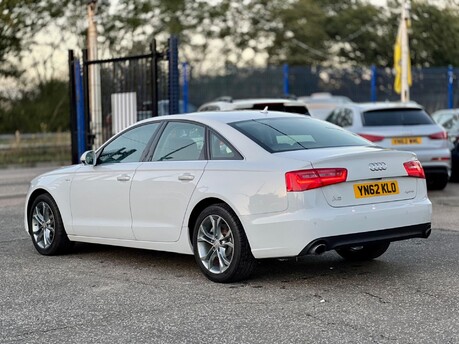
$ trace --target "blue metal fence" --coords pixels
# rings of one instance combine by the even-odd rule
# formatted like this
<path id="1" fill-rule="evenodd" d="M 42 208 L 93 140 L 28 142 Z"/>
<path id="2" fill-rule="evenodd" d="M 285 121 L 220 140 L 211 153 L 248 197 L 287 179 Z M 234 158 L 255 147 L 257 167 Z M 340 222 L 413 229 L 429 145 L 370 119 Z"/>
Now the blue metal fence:
<path id="1" fill-rule="evenodd" d="M 185 69 L 182 65 L 182 73 L 187 73 L 182 79 L 182 98 L 187 106 L 189 102 L 197 106 L 221 96 L 230 96 L 236 99 L 241 98 L 280 97 L 295 95 L 299 96 L 308 95 L 315 92 L 328 92 L 332 94 L 346 96 L 356 102 L 381 101 L 397 101 L 401 97 L 393 90 L 394 76 L 391 68 L 365 67 L 350 68 L 302 67 L 284 65 L 277 67 L 269 67 L 261 69 L 252 69 L 246 68 L 228 71 L 222 75 L 207 75 L 193 76 L 189 64 Z M 429 113 L 439 109 L 459 107 L 458 81 L 455 77 L 455 69 L 451 67 L 421 68 L 412 68 L 412 74 L 413 84 L 410 89 L 411 99 L 423 105 Z"/>

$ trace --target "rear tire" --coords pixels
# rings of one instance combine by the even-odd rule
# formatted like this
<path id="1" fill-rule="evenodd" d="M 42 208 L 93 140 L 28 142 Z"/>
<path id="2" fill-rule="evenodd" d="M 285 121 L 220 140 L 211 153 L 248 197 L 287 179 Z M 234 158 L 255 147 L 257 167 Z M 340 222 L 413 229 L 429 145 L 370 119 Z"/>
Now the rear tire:
<path id="1" fill-rule="evenodd" d="M 446 187 L 449 178 L 447 174 L 443 175 L 440 175 L 432 177 L 431 178 L 427 180 L 427 186 L 429 190 L 442 190 Z"/>
<path id="2" fill-rule="evenodd" d="M 38 252 L 43 255 L 54 255 L 68 252 L 74 244 L 67 237 L 59 210 L 53 198 L 48 194 L 41 194 L 33 202 L 28 215 L 29 232 L 31 236 L 33 244 Z"/>
<path id="3" fill-rule="evenodd" d="M 256 261 L 252 254 L 248 241 L 241 223 L 230 207 L 225 204 L 217 204 L 208 207 L 201 212 L 196 221 L 193 233 L 193 246 L 195 259 L 199 267 L 206 277 L 214 282 L 223 283 L 233 282 L 243 280 L 248 278 L 256 266 Z"/>
<path id="4" fill-rule="evenodd" d="M 379 257 L 384 254 L 390 245 L 390 242 L 381 242 L 383 243 L 369 244 L 359 246 L 337 249 L 336 252 L 343 258 L 350 261 L 367 261 L 372 260 Z"/>

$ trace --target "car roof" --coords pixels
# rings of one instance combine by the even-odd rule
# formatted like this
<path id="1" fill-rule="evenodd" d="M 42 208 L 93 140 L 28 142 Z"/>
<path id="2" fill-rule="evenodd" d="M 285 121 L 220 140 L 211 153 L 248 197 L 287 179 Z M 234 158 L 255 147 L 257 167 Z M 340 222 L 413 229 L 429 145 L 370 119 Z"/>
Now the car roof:
<path id="1" fill-rule="evenodd" d="M 432 112 L 432 117 L 433 115 L 444 114 L 455 114 L 459 113 L 459 108 L 453 108 L 451 109 L 444 109 L 436 110 L 433 114 Z"/>
<path id="2" fill-rule="evenodd" d="M 352 106 L 357 108 L 361 111 L 381 110 L 388 109 L 418 109 L 422 111 L 423 107 L 415 102 L 368 102 L 366 103 L 357 103 L 342 105 L 345 106 Z"/>
<path id="3" fill-rule="evenodd" d="M 196 120 L 205 123 L 215 122 L 228 123 L 247 120 L 262 119 L 270 118 L 289 117 L 297 117 L 310 118 L 312 117 L 299 114 L 273 111 L 247 110 L 237 110 L 233 111 L 219 111 L 197 112 L 189 113 L 185 114 L 169 115 L 166 117 L 157 117 L 149 118 L 141 122 L 147 122 L 159 120 Z"/>

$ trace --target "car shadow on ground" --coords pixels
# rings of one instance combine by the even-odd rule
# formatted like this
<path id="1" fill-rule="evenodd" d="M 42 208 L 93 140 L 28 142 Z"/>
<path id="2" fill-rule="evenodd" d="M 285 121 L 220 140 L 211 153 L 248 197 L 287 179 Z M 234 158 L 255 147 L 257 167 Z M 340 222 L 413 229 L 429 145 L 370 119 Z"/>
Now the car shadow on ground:
<path id="1" fill-rule="evenodd" d="M 369 274 L 377 274 L 390 268 L 392 264 L 383 259 L 366 262 L 348 262 L 342 259 L 334 252 L 327 252 L 322 255 L 287 259 L 265 259 L 259 260 L 256 269 L 248 280 L 230 284 L 234 287 L 241 286 L 250 286 L 254 287 L 258 285 L 282 283 L 298 283 L 306 281 L 336 278 L 341 280 L 354 279 L 359 276 L 366 279 Z M 194 281 L 200 272 L 193 256 L 166 252 L 84 243 L 76 243 L 72 251 L 68 254 L 67 258 L 83 260 L 88 264 L 101 263 L 110 265 L 112 269 L 129 270 L 134 269 L 138 270 L 153 269 L 155 273 L 181 276 Z M 199 280 L 211 283 L 203 276 Z"/>

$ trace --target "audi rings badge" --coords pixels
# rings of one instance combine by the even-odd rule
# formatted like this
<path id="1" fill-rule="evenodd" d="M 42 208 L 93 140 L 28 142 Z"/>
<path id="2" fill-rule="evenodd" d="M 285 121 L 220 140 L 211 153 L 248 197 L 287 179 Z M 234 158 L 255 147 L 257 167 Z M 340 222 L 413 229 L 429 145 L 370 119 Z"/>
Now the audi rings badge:
<path id="1" fill-rule="evenodd" d="M 382 162 L 377 162 L 373 163 L 370 163 L 369 165 L 369 169 L 372 171 L 384 171 L 388 168 L 387 167 L 386 163 Z"/>

